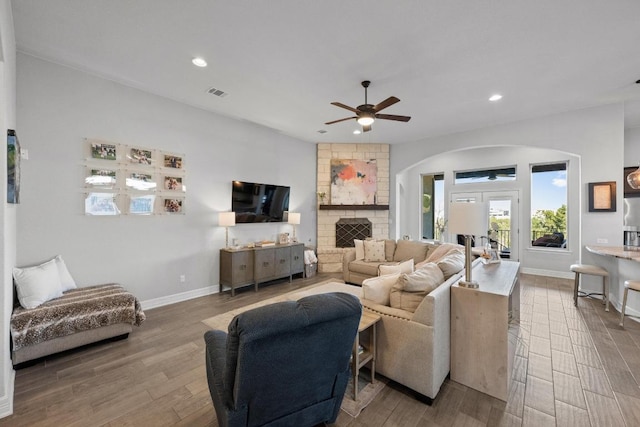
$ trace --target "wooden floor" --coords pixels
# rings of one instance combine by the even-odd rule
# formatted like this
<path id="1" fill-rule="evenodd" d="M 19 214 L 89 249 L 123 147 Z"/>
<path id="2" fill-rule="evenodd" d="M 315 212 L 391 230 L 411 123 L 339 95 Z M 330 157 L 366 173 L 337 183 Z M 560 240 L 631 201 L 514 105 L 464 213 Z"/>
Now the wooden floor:
<path id="1" fill-rule="evenodd" d="M 447 379 L 432 407 L 421 403 L 410 391 L 391 381 L 369 406 L 355 419 L 341 411 L 336 426 L 547 426 L 640 426 L 640 324 L 627 318 L 624 329 L 618 326 L 618 312 L 605 313 L 599 301 L 581 298 L 577 310 L 573 305 L 571 287 L 573 281 L 523 275 L 521 282 L 521 329 L 509 401 L 505 403 Z M 204 342 L 202 337 L 206 327 L 201 320 L 241 306 L 325 280 L 329 276 L 319 275 L 314 278 L 280 282 L 261 288 L 259 293 L 244 289 L 233 298 L 226 292 L 147 311 L 147 320 L 141 328 L 135 328 L 128 340 L 98 345 L 52 357 L 36 365 L 16 371 L 14 415 L 0 420 L 0 426 L 218 426 L 207 387 L 204 365 Z"/>

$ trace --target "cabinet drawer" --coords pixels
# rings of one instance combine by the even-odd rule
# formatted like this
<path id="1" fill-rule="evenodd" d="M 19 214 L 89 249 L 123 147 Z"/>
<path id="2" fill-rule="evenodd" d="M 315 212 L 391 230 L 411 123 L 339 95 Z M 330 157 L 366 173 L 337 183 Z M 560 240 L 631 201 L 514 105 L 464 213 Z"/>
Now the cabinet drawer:
<path id="1" fill-rule="evenodd" d="M 291 266 L 291 248 L 287 247 L 285 248 L 277 248 L 275 251 L 275 276 L 279 277 L 286 276 L 290 274 Z"/>
<path id="2" fill-rule="evenodd" d="M 254 263 L 255 279 L 257 281 L 261 281 L 275 277 L 276 267 L 275 269 L 276 264 L 275 249 L 262 249 L 255 251 L 255 265 Z"/>
<path id="3" fill-rule="evenodd" d="M 301 243 L 301 245 L 296 245 L 291 248 L 291 274 L 296 274 L 304 272 L 304 247 Z"/>

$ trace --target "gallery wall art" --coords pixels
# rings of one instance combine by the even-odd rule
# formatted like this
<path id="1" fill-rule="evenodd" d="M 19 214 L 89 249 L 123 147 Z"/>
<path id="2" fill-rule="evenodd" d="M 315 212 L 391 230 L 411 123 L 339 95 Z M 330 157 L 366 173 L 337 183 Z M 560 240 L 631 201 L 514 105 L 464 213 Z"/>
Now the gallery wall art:
<path id="1" fill-rule="evenodd" d="M 376 204 L 377 180 L 377 167 L 376 160 L 338 159 L 331 159 L 331 205 L 347 205 Z"/>
<path id="2" fill-rule="evenodd" d="M 85 139 L 84 147 L 85 153 L 85 180 L 84 185 L 86 189 L 84 211 L 86 215 L 109 216 L 125 214 L 142 216 L 146 215 L 161 214 L 173 215 L 184 214 L 186 189 L 185 180 L 185 159 L 183 154 L 93 139 Z"/>
<path id="3" fill-rule="evenodd" d="M 7 202 L 13 204 L 19 203 L 20 197 L 20 145 L 15 130 L 8 129 L 7 134 Z"/>

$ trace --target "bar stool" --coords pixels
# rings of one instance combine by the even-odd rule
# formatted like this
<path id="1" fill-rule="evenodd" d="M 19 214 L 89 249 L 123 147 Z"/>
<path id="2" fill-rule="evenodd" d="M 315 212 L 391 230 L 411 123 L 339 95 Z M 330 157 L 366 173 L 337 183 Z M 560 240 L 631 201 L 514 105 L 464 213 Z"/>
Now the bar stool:
<path id="1" fill-rule="evenodd" d="M 621 312 L 620 326 L 624 326 L 625 309 L 626 307 L 627 297 L 629 289 L 635 291 L 640 292 L 640 281 L 625 280 L 624 285 L 624 293 Z"/>
<path id="2" fill-rule="evenodd" d="M 609 312 L 608 283 L 608 271 L 598 266 L 585 264 L 574 264 L 570 266 L 570 270 L 575 273 L 574 305 L 577 306 L 578 292 L 586 294 L 582 296 L 601 295 L 596 293 L 588 293 L 579 290 L 580 276 L 582 274 L 587 274 L 602 277 L 603 282 L 602 303 L 606 305 L 605 311 Z"/>

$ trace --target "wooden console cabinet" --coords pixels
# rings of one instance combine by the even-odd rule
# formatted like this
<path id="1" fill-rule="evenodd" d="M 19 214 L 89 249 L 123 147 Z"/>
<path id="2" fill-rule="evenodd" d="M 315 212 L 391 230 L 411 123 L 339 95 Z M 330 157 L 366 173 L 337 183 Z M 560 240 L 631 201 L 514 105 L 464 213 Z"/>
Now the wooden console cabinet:
<path id="1" fill-rule="evenodd" d="M 510 385 L 519 326 L 520 291 L 519 282 L 519 262 L 503 261 L 497 264 L 477 264 L 472 271 L 472 278 L 480 284 L 478 289 L 462 287 L 457 283 L 451 286 L 451 379 L 464 385 L 502 400 L 506 402 Z"/>
<path id="2" fill-rule="evenodd" d="M 225 285 L 231 287 L 231 294 L 235 297 L 235 288 L 247 285 L 254 284 L 257 292 L 259 283 L 268 281 L 288 276 L 290 282 L 293 274 L 304 273 L 304 244 L 300 243 L 291 243 L 293 244 L 278 245 L 266 247 L 234 249 L 220 249 L 220 293 Z"/>

